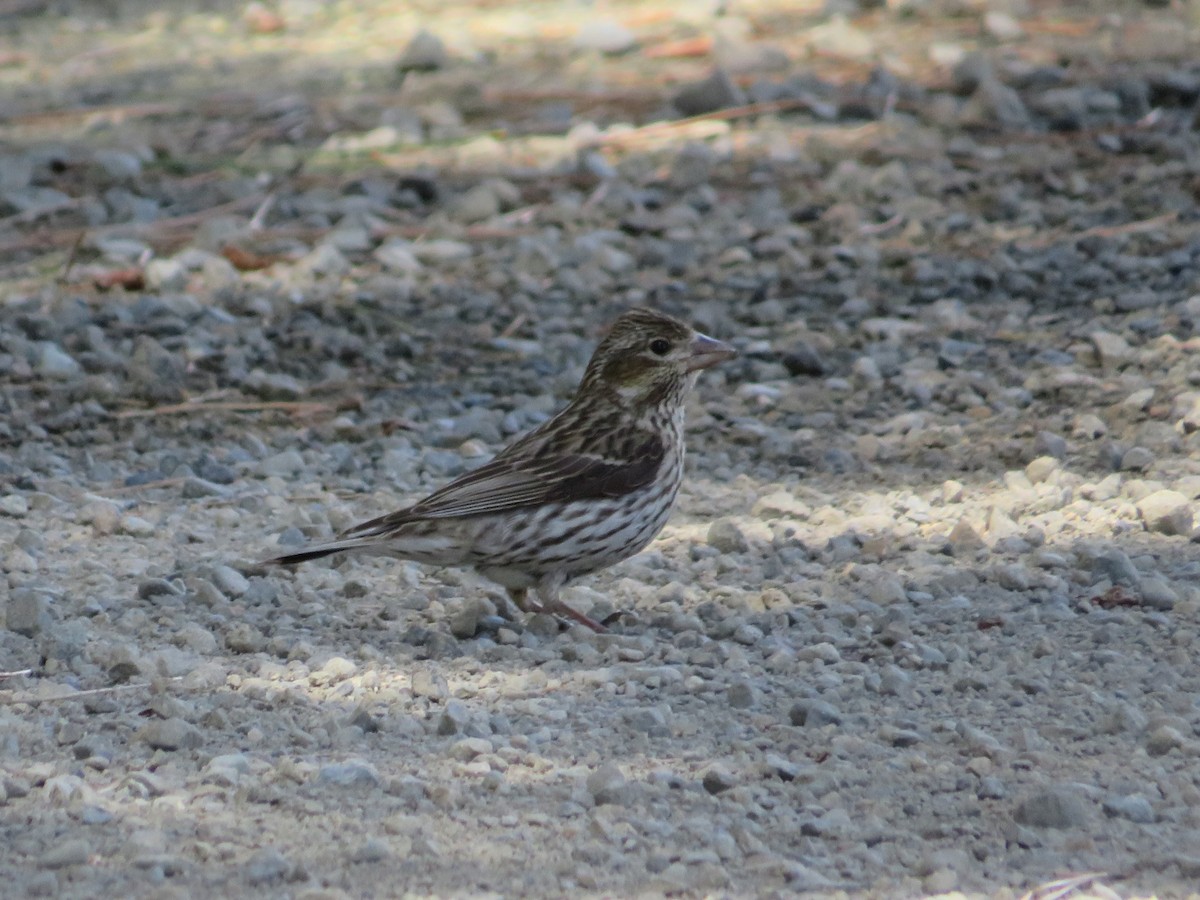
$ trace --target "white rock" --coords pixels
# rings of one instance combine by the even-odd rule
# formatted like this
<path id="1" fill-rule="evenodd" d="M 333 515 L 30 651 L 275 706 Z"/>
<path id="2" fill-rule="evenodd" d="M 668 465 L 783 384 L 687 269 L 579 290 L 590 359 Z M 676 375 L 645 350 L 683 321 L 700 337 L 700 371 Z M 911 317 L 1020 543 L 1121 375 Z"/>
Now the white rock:
<path id="1" fill-rule="evenodd" d="M 1160 490 L 1152 493 L 1137 502 L 1137 510 L 1147 529 L 1151 531 L 1169 535 L 1190 535 L 1193 525 L 1193 513 L 1190 500 L 1182 493 L 1171 490 Z"/>

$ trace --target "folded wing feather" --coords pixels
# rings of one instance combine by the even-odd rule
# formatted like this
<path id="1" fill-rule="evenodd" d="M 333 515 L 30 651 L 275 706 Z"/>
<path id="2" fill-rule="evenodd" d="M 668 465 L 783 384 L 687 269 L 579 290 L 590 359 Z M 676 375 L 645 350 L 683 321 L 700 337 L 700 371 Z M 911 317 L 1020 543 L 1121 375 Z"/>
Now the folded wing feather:
<path id="1" fill-rule="evenodd" d="M 458 518 L 499 513 L 556 502 L 620 497 L 649 485 L 655 478 L 665 455 L 665 448 L 658 438 L 649 438 L 632 459 L 617 461 L 580 454 L 556 456 L 543 459 L 526 459 L 517 467 L 512 459 L 498 458 L 448 484 L 413 506 L 360 524 L 341 535 L 342 539 L 377 535 L 411 522 L 430 519 Z"/>

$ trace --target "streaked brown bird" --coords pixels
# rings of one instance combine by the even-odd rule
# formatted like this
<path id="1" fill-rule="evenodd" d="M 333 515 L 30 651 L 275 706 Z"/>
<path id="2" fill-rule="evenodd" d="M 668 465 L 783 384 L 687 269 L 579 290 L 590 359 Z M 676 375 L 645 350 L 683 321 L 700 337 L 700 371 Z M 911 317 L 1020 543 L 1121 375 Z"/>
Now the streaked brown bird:
<path id="1" fill-rule="evenodd" d="M 500 451 L 491 461 L 457 479 L 414 505 L 351 527 L 333 540 L 267 561 L 288 566 L 342 551 L 391 555 L 430 565 L 469 567 L 502 586 L 520 610 L 565 615 L 599 632 L 605 627 L 560 601 L 560 589 L 573 578 L 602 569 L 638 553 L 660 532 L 668 518 L 684 473 L 684 403 L 700 372 L 734 356 L 736 350 L 664 314 L 639 307 L 619 316 L 595 351 L 573 400 L 558 414 Z"/>

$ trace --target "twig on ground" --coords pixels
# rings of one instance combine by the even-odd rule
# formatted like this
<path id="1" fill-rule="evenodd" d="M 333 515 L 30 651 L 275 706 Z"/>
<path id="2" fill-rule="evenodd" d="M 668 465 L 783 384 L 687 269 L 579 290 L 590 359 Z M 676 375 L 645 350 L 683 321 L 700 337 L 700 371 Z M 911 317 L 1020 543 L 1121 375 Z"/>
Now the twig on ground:
<path id="1" fill-rule="evenodd" d="M 388 226 L 372 229 L 372 235 L 376 237 L 398 236 L 411 240 L 435 237 L 443 235 L 465 240 L 503 240 L 533 234 L 533 228 L 510 228 L 481 225 L 471 226 L 459 232 L 449 232 L 443 228 L 431 228 L 426 226 L 404 225 L 402 226 Z"/>
<path id="2" fill-rule="evenodd" d="M 889 230 L 904 221 L 904 214 L 898 213 L 881 223 L 865 224 L 859 227 L 859 233 L 864 236 L 877 235 Z"/>
<path id="3" fill-rule="evenodd" d="M 187 401 L 182 403 L 173 404 L 146 409 L 124 410 L 116 413 L 115 418 L 122 419 L 205 412 L 239 412 L 284 411 L 295 414 L 309 414 L 321 412 L 336 412 L 336 407 L 327 403 L 312 401 L 264 401 L 258 402 L 242 401 L 196 402 Z"/>
<path id="4" fill-rule="evenodd" d="M 622 145 L 686 130 L 693 125 L 706 122 L 728 121 L 760 115 L 805 108 L 810 105 L 808 100 L 801 98 L 793 98 L 783 100 L 762 102 L 724 109 L 675 120 L 655 122 L 615 134 L 601 136 L 591 143 L 592 146 L 603 146 Z"/>
<path id="5" fill-rule="evenodd" d="M 260 193 L 188 214 L 142 223 L 118 223 L 85 230 L 85 235 L 122 234 L 138 234 L 153 233 L 153 238 L 161 236 L 163 232 L 169 232 L 199 224 L 214 216 L 232 213 L 260 204 L 264 198 Z M 0 257 L 30 248 L 59 248 L 79 240 L 79 227 L 72 227 L 40 229 L 8 243 L 0 245 Z"/>
<path id="6" fill-rule="evenodd" d="M 1108 238 L 1124 235 L 1150 231 L 1178 220 L 1179 216 L 1178 212 L 1172 211 L 1167 213 L 1141 220 L 1110 226 L 1096 226 L 1076 232 L 1063 232 L 1057 231 L 1052 234 L 1043 236 L 1027 242 L 1027 246 L 1035 248 L 1048 246 L 1060 240 L 1076 240 L 1087 237 L 1099 237 Z"/>
<path id="7" fill-rule="evenodd" d="M 499 337 L 504 338 L 509 338 L 519 330 L 523 325 L 527 318 L 524 313 L 518 313 L 512 320 L 500 333 Z"/>
<path id="8" fill-rule="evenodd" d="M 34 705 L 46 703 L 71 701 L 87 697 L 99 696 L 145 689 L 154 689 L 157 682 L 144 682 L 146 683 L 116 685 L 107 687 L 74 691 L 67 694 L 52 696 L 33 696 L 28 691 L 8 696 L 0 696 L 0 706 L 5 705 L 25 704 Z M 166 680 L 173 683 L 182 681 L 182 676 L 176 676 Z"/>
<path id="9" fill-rule="evenodd" d="M 135 104 L 99 106 L 57 110 L 29 112 L 13 116 L 7 119 L 8 125 L 42 125 L 49 124 L 64 125 L 72 121 L 87 120 L 97 121 L 105 120 L 117 123 L 131 119 L 179 113 L 183 108 L 182 104 L 175 102 L 151 102 Z"/>
<path id="10" fill-rule="evenodd" d="M 139 490 L 163 488 L 180 486 L 185 482 L 185 478 L 180 477 L 178 478 L 169 478 L 128 485 L 120 485 L 105 489 L 108 493 L 125 493 Z"/>
<path id="11" fill-rule="evenodd" d="M 71 270 L 77 258 L 78 252 L 81 246 L 86 233 L 85 229 L 80 229 L 74 241 L 71 246 L 59 280 L 62 285 L 68 282 Z"/>
<path id="12" fill-rule="evenodd" d="M 266 217 L 275 203 L 276 193 L 272 190 L 263 200 L 249 220 L 248 227 L 251 231 L 258 231 L 262 230 Z"/>

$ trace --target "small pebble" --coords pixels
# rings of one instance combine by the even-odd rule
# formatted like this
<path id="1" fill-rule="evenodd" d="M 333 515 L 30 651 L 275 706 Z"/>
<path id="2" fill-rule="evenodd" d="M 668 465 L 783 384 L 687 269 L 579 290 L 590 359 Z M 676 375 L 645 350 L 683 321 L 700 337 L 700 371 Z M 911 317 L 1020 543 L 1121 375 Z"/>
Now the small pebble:
<path id="1" fill-rule="evenodd" d="M 88 843 L 82 839 L 67 839 L 50 847 L 40 855 L 39 863 L 43 868 L 52 869 L 57 869 L 86 864 L 90 855 L 90 849 Z"/>
<path id="2" fill-rule="evenodd" d="M 381 777 L 375 766 L 364 760 L 355 759 L 339 763 L 332 763 L 322 766 L 317 773 L 318 782 L 341 788 L 363 787 L 370 788 L 379 787 L 382 783 Z"/>
<path id="3" fill-rule="evenodd" d="M 733 774 L 727 769 L 719 764 L 713 764 L 704 771 L 701 781 L 704 790 L 713 795 L 722 793 L 736 786 L 737 782 Z"/>

